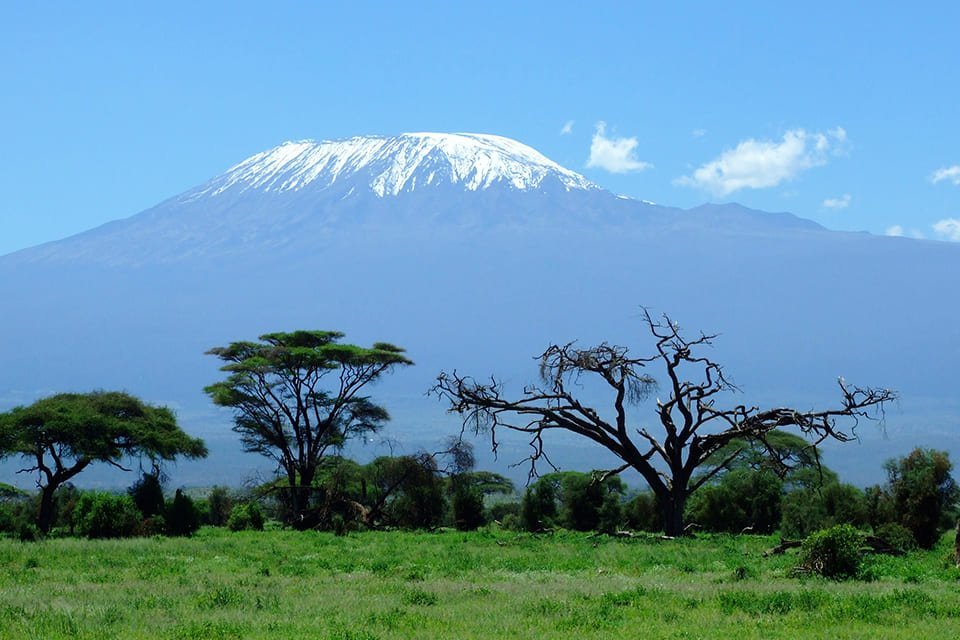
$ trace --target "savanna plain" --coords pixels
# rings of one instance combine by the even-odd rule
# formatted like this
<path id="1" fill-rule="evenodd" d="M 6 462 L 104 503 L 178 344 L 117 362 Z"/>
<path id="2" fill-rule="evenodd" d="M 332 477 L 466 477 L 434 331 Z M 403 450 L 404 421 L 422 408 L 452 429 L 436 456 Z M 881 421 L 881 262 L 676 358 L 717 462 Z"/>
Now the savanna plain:
<path id="1" fill-rule="evenodd" d="M 953 565 L 954 533 L 948 531 L 933 549 L 899 556 L 869 555 L 857 579 L 841 582 L 795 575 L 796 555 L 763 555 L 780 540 L 773 536 L 710 534 L 668 540 L 652 534 L 625 538 L 563 531 L 544 534 L 517 533 L 492 526 L 473 532 L 365 531 L 339 536 L 327 532 L 279 530 L 233 532 L 206 526 L 189 538 L 140 538 L 109 540 L 54 538 L 32 543 L 0 539 L 0 638 L 66 639 L 151 638 L 181 639 L 326 638 L 333 640 L 372 640 L 386 638 L 876 638 L 956 637 L 960 627 L 960 571 Z"/>

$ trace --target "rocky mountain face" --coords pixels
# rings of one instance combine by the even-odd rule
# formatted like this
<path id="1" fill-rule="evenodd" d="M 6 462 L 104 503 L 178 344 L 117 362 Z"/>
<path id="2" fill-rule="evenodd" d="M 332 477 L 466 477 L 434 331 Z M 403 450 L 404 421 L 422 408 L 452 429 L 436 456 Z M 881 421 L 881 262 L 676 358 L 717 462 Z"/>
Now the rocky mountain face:
<path id="1" fill-rule="evenodd" d="M 0 257 L 4 368 L 0 369 L 0 408 L 60 390 L 123 389 L 177 407 L 184 426 L 213 444 L 210 463 L 177 471 L 213 482 L 238 482 L 237 473 L 261 461 L 240 455 L 226 415 L 211 408 L 201 388 L 219 377 L 216 362 L 203 351 L 230 341 L 293 328 L 338 329 L 359 344 L 385 340 L 405 346 L 417 365 L 371 390 L 395 415 L 386 435 L 403 450 L 432 446 L 459 427 L 425 391 L 441 369 L 500 376 L 517 389 L 537 375 L 533 358 L 551 341 L 615 342 L 645 354 L 652 347 L 640 320 L 640 305 L 668 314 L 691 332 L 719 333 L 712 356 L 723 362 L 744 393 L 720 401 L 812 407 L 835 401 L 837 375 L 858 384 L 898 388 L 903 400 L 887 414 L 885 437 L 873 425 L 861 424 L 859 453 L 827 460 L 855 479 L 878 480 L 883 457 L 905 454 L 916 443 L 960 452 L 957 394 L 952 384 L 960 370 L 960 304 L 947 284 L 960 269 L 960 245 L 830 231 L 793 215 L 758 212 L 735 205 L 706 205 L 687 211 L 619 197 L 511 139 L 475 134 L 410 134 L 326 142 L 290 142 L 253 156 L 206 183 L 143 212 L 66 239 Z M 604 454 L 560 440 L 558 459 L 575 468 L 610 464 Z M 650 406 L 635 408 L 637 425 L 654 423 Z M 508 448 L 500 453 L 503 464 L 514 461 Z"/>

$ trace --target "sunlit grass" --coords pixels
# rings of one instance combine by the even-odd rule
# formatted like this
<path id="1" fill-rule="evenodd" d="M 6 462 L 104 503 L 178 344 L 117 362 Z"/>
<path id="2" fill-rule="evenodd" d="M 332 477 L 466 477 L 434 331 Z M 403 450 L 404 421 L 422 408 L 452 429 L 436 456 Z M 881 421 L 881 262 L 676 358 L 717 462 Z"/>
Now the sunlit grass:
<path id="1" fill-rule="evenodd" d="M 233 533 L 206 528 L 192 539 L 140 539 L 109 541 L 54 539 L 34 544 L 0 540 L 0 638 L 320 638 L 343 639 L 412 638 L 602 638 L 615 637 L 674 638 L 913 638 L 928 633 L 950 638 L 960 625 L 960 574 L 951 563 L 952 535 L 934 550 L 897 558 L 869 558 L 862 580 L 841 583 L 792 577 L 793 556 L 762 557 L 763 550 L 776 544 L 774 538 L 715 536 L 670 541 L 649 537 L 624 540 L 567 533 L 544 536 L 499 532 L 455 533 L 369 532 L 340 537 L 322 533 L 283 531 Z"/>

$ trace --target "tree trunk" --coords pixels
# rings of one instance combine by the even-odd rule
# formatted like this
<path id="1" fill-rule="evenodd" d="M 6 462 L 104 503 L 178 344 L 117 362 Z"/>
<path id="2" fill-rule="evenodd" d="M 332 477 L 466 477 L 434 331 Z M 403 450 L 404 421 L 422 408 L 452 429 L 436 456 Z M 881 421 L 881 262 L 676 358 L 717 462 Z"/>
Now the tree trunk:
<path id="1" fill-rule="evenodd" d="M 48 534 L 53 524 L 54 512 L 54 496 L 57 486 L 52 483 L 42 488 L 41 494 L 40 505 L 37 520 L 37 527 L 44 535 Z"/>
<path id="2" fill-rule="evenodd" d="M 661 514 L 661 518 L 664 534 L 668 536 L 679 536 L 684 535 L 684 516 L 686 497 L 685 491 L 668 491 L 663 497 L 657 495 Z"/>

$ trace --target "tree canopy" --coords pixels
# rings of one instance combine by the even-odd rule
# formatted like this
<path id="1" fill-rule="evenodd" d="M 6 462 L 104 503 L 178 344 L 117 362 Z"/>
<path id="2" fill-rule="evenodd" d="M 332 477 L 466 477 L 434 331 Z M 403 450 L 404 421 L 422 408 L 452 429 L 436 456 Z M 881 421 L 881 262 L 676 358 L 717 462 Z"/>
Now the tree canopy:
<path id="1" fill-rule="evenodd" d="M 802 411 L 787 407 L 766 409 L 742 404 L 720 409 L 715 402 L 721 394 L 738 390 L 727 378 L 721 365 L 700 353 L 716 336 L 703 334 L 686 337 L 667 315 L 658 321 L 645 311 L 644 318 L 655 345 L 651 356 L 633 357 L 627 348 L 606 343 L 590 348 L 578 348 L 574 343 L 550 345 L 539 357 L 541 383 L 527 386 L 518 397 L 511 397 L 495 378 L 485 382 L 455 373 L 440 373 L 433 392 L 449 402 L 450 410 L 463 416 L 465 428 L 490 432 L 496 448 L 498 430 L 504 428 L 530 435 L 532 474 L 538 461 L 549 461 L 544 448 L 544 433 L 554 429 L 566 430 L 592 441 L 616 455 L 625 464 L 609 473 L 616 474 L 630 468 L 637 470 L 655 495 L 665 531 L 672 536 L 684 532 L 683 511 L 689 496 L 741 456 L 739 448 L 718 461 L 716 454 L 737 438 L 764 443 L 773 430 L 792 428 L 817 443 L 826 439 L 851 440 L 858 419 L 872 417 L 897 395 L 891 390 L 854 387 L 839 379 L 841 397 L 839 407 L 817 411 Z M 666 398 L 657 400 L 654 410 L 660 431 L 633 427 L 627 406 L 639 403 L 660 385 L 645 369 L 655 364 L 663 369 Z M 610 420 L 580 398 L 587 377 L 597 378 L 608 392 L 612 407 Z M 774 451 L 773 442 L 763 447 Z"/>
<path id="2" fill-rule="evenodd" d="M 41 497 L 37 526 L 43 533 L 50 529 L 53 506 L 53 495 L 57 488 L 77 475 L 94 462 L 104 462 L 124 470 L 122 462 L 125 458 L 146 457 L 155 462 L 172 460 L 179 456 L 190 458 L 206 457 L 207 450 L 202 440 L 191 437 L 179 428 L 172 411 L 165 407 L 150 405 L 127 393 L 99 391 L 90 393 L 63 393 L 39 400 L 27 407 L 18 407 L 0 415 L 0 456 L 21 456 L 27 465 L 20 471 L 37 474 Z"/>
<path id="3" fill-rule="evenodd" d="M 348 440 L 377 431 L 389 418 L 388 412 L 361 393 L 364 388 L 398 366 L 412 365 L 401 347 L 379 342 L 368 348 L 339 342 L 345 334 L 335 331 L 302 331 L 263 334 L 257 342 L 241 341 L 207 351 L 227 363 L 220 369 L 229 375 L 226 379 L 205 388 L 215 404 L 234 409 L 234 429 L 240 436 L 245 450 L 258 453 L 275 461 L 286 478 L 293 522 L 299 526 L 309 526 L 310 493 L 320 462 L 328 452 L 339 450 Z"/>

